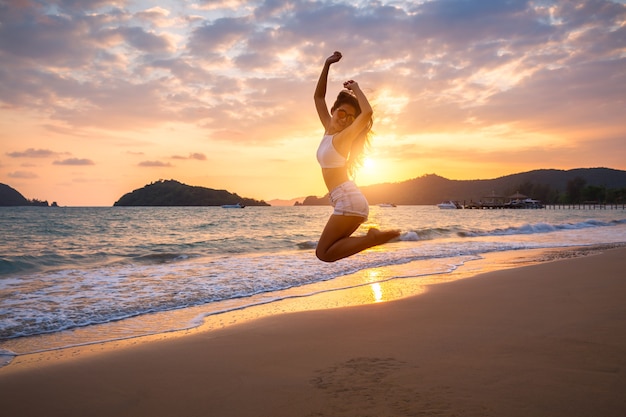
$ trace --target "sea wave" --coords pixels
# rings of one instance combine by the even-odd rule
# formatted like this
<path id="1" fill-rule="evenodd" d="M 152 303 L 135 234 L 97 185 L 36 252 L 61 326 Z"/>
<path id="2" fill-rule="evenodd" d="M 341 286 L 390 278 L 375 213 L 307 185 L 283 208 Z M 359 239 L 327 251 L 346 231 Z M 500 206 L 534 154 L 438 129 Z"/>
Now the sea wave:
<path id="1" fill-rule="evenodd" d="M 542 222 L 531 224 L 525 224 L 518 226 L 514 226 L 503 228 L 498 228 L 486 230 L 456 230 L 457 235 L 461 237 L 496 236 L 504 236 L 521 235 L 550 233 L 565 230 L 577 230 L 590 228 L 618 226 L 626 223 L 626 219 L 621 220 L 605 221 L 591 219 L 585 221 L 574 223 L 569 223 L 551 224 Z M 450 232 L 454 232 L 452 229 Z"/>
<path id="2" fill-rule="evenodd" d="M 16 274 L 47 272 L 63 269 L 91 267 L 116 263 L 130 263 L 144 265 L 177 262 L 212 254 L 227 253 L 234 255 L 250 253 L 277 252 L 287 250 L 305 250 L 315 249 L 317 240 L 296 241 L 296 237 L 281 240 L 280 243 L 272 242 L 266 237 L 259 238 L 255 233 L 249 233 L 225 243 L 220 243 L 223 247 L 215 249 L 215 240 L 178 244 L 165 245 L 158 243 L 147 245 L 143 244 L 122 248 L 113 246 L 91 251 L 83 249 L 79 250 L 50 248 L 28 254 L 4 255 L 0 257 L 0 280 L 9 275 Z M 572 223 L 555 223 L 539 222 L 488 229 L 480 228 L 468 228 L 464 226 L 444 226 L 420 228 L 409 228 L 396 240 L 406 242 L 435 241 L 439 239 L 508 236 L 552 233 L 561 231 L 611 227 L 626 224 L 626 219 L 608 220 L 589 219 L 584 221 Z"/>

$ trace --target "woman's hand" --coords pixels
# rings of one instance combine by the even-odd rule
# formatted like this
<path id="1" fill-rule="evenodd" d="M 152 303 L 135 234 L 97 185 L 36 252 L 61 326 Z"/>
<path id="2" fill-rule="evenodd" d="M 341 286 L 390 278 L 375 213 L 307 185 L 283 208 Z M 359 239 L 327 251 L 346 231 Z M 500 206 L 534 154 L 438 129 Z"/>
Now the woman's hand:
<path id="1" fill-rule="evenodd" d="M 342 56 L 341 52 L 337 51 L 335 51 L 331 56 L 326 59 L 326 64 L 328 65 L 338 62 L 342 57 Z"/>
<path id="2" fill-rule="evenodd" d="M 349 80 L 345 82 L 344 81 L 343 87 L 349 90 L 354 90 L 359 88 L 359 86 L 357 82 L 353 80 Z"/>

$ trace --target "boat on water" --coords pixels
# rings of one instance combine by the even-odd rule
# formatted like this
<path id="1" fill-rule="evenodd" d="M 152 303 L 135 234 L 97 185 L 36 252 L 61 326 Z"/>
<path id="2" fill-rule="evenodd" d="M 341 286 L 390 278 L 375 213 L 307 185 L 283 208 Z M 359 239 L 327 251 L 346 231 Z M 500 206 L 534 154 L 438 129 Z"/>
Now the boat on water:
<path id="1" fill-rule="evenodd" d="M 397 207 L 396 204 L 392 203 L 381 203 L 377 205 L 380 207 Z"/>
<path id="2" fill-rule="evenodd" d="M 444 201 L 441 203 L 437 204 L 437 207 L 441 209 L 459 209 L 463 207 L 458 203 L 458 202 L 450 200 L 446 200 L 448 201 Z"/>
<path id="3" fill-rule="evenodd" d="M 227 205 L 223 205 L 220 207 L 225 208 L 245 208 L 245 205 L 240 204 L 242 203 L 238 203 L 236 204 Z"/>

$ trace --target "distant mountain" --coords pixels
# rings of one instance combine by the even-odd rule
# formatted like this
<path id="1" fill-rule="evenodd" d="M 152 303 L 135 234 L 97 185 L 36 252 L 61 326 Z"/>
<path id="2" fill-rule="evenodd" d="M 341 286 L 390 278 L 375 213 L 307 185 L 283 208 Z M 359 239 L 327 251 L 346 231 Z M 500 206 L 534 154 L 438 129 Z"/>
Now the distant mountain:
<path id="1" fill-rule="evenodd" d="M 300 198 L 295 198 L 287 200 L 281 199 L 276 199 L 267 201 L 267 203 L 271 205 L 272 206 L 289 206 L 300 205 L 305 199 L 305 197 L 298 197 Z"/>
<path id="2" fill-rule="evenodd" d="M 23 206 L 28 205 L 28 200 L 20 193 L 16 190 L 9 186 L 5 184 L 0 184 L 0 206 Z"/>
<path id="3" fill-rule="evenodd" d="M 266 202 L 242 197 L 224 190 L 217 190 L 203 187 L 186 185 L 174 180 L 160 180 L 126 194 L 113 204 L 116 206 L 217 206 L 240 203 L 246 206 L 270 206 Z"/>
<path id="4" fill-rule="evenodd" d="M 316 206 L 323 205 L 329 205 L 331 204 L 329 199 L 328 194 L 322 197 L 312 196 L 307 196 L 302 203 L 300 203 L 296 202 L 295 206 L 304 205 L 308 205 L 306 206 L 312 205 Z"/>
<path id="5" fill-rule="evenodd" d="M 432 174 L 398 183 L 388 183 L 360 187 L 371 205 L 390 202 L 403 205 L 433 205 L 445 200 L 456 200 L 462 202 L 479 201 L 484 197 L 495 195 L 507 197 L 518 192 L 533 198 L 549 203 L 565 201 L 578 202 L 586 200 L 604 201 L 609 195 L 610 190 L 626 190 L 626 171 L 603 168 L 589 168 L 567 170 L 545 169 L 515 174 L 487 180 L 451 180 Z M 328 204 L 328 198 L 309 196 L 302 205 L 313 205 Z M 572 195 L 577 191 L 577 196 Z"/>
<path id="6" fill-rule="evenodd" d="M 372 205 L 390 201 L 399 204 L 415 205 L 430 204 L 436 204 L 444 200 L 471 201 L 479 201 L 484 197 L 495 195 L 506 197 L 519 192 L 533 198 L 552 203 L 557 202 L 564 199 L 574 183 L 581 187 L 595 187 L 606 190 L 626 188 L 626 172 L 607 168 L 591 168 L 566 170 L 544 169 L 510 175 L 488 180 L 450 180 L 433 174 L 395 184 L 384 184 L 362 187 L 364 193 Z"/>
<path id="7" fill-rule="evenodd" d="M 21 193 L 9 186 L 5 184 L 0 183 L 0 206 L 47 206 L 49 205 L 47 201 L 33 200 L 29 200 L 24 197 Z M 56 206 L 56 202 L 54 202 L 52 206 Z"/>

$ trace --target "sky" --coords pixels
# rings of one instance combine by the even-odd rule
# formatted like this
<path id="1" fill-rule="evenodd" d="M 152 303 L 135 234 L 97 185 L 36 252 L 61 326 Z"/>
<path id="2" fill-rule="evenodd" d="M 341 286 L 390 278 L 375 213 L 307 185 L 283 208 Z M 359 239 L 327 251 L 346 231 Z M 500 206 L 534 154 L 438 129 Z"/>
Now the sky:
<path id="1" fill-rule="evenodd" d="M 314 153 L 324 132 L 313 104 L 313 92 L 325 59 L 338 49 L 344 58 L 331 67 L 327 99 L 330 106 L 345 80 L 356 79 L 374 107 L 374 134 L 365 164 L 355 179 L 359 185 L 400 182 L 432 173 L 451 179 L 489 179 L 536 169 L 564 169 L 602 167 L 626 170 L 626 1 L 588 0 L 579 1 L 459 0 L 399 1 L 160 0 L 0 0 L 0 183 L 8 184 L 30 199 L 46 200 L 68 206 L 110 206 L 126 193 L 156 181 L 174 179 L 189 185 L 228 190 L 241 196 L 267 201 L 327 193 Z"/>

